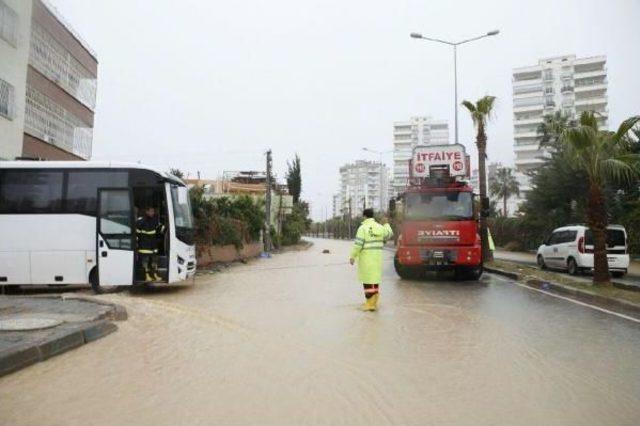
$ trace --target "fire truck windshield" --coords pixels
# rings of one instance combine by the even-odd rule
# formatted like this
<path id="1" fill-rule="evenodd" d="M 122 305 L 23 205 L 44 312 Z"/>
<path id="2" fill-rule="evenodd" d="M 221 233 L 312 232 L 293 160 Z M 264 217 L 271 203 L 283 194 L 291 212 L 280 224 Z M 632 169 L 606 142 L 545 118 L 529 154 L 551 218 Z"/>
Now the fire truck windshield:
<path id="1" fill-rule="evenodd" d="M 406 194 L 406 201 L 405 218 L 411 220 L 468 220 L 473 218 L 473 203 L 472 194 L 468 192 L 447 192 L 445 193 L 410 193 Z"/>

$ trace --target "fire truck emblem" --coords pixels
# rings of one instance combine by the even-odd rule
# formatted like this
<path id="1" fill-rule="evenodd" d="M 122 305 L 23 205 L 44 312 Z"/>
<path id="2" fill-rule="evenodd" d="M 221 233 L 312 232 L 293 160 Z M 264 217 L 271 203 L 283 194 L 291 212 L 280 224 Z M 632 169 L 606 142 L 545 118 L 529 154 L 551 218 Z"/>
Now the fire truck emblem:
<path id="1" fill-rule="evenodd" d="M 423 173 L 425 170 L 425 165 L 422 163 L 418 163 L 417 165 L 416 163 L 415 169 L 417 173 Z"/>
<path id="2" fill-rule="evenodd" d="M 464 165 L 463 164 L 461 161 L 455 161 L 452 166 L 455 171 L 459 171 L 463 170 Z"/>
<path id="3" fill-rule="evenodd" d="M 433 230 L 420 230 L 416 233 L 419 241 L 437 240 L 443 241 L 441 240 L 459 240 L 460 230 L 453 229 L 449 230 L 431 229 Z"/>

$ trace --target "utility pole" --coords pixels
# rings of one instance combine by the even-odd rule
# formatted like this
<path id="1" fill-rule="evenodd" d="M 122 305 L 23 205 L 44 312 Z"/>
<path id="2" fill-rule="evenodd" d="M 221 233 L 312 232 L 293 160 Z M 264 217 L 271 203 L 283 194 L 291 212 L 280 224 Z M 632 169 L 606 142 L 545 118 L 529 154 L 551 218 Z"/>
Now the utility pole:
<path id="1" fill-rule="evenodd" d="M 270 226 L 271 206 L 271 198 L 272 176 L 272 151 L 269 149 L 266 154 L 266 183 L 265 206 L 265 216 L 264 249 L 268 256 L 270 252 L 272 247 L 271 244 Z"/>

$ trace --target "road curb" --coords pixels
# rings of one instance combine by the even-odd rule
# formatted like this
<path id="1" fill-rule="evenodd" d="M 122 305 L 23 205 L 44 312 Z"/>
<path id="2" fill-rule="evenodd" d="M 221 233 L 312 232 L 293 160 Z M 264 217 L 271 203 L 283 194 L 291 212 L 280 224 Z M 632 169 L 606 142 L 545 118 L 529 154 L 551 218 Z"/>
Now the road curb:
<path id="1" fill-rule="evenodd" d="M 54 331 L 41 340 L 32 342 L 8 349 L 0 352 L 0 377 L 45 360 L 103 337 L 117 330 L 117 326 L 113 323 L 107 320 L 100 320 Z"/>
<path id="2" fill-rule="evenodd" d="M 70 293 L 64 293 L 59 297 L 63 300 L 75 300 L 107 306 L 112 308 L 106 315 L 104 319 L 109 319 L 115 321 L 124 321 L 128 319 L 128 314 L 125 307 L 121 305 L 94 297 L 86 295 Z"/>
<path id="3" fill-rule="evenodd" d="M 628 312 L 632 312 L 636 314 L 640 314 L 640 305 L 629 301 L 604 296 L 585 289 L 580 289 L 570 286 L 550 281 L 534 279 L 523 280 L 524 275 L 508 271 L 493 267 L 485 267 L 485 271 L 507 277 L 521 282 L 529 287 L 541 290 L 550 291 L 571 297 L 577 300 L 602 307 L 613 308 L 618 308 Z"/>
<path id="4" fill-rule="evenodd" d="M 498 268 L 485 266 L 483 267 L 484 271 L 500 275 L 516 280 L 520 281 L 522 277 L 521 274 L 520 274 L 513 272 L 503 270 Z"/>

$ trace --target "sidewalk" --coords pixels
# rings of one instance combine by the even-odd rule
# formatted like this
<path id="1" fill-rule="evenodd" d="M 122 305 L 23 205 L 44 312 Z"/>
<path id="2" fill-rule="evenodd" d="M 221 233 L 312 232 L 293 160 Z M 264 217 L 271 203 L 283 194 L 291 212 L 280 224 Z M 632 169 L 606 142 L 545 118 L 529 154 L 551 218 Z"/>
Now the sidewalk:
<path id="1" fill-rule="evenodd" d="M 0 376 L 2 376 L 103 337 L 118 329 L 112 321 L 126 319 L 126 310 L 122 307 L 85 296 L 69 294 L 62 295 L 32 296 L 0 296 Z"/>
<path id="2" fill-rule="evenodd" d="M 536 254 L 529 252 L 512 252 L 500 250 L 496 250 L 494 253 L 494 257 L 497 259 L 504 260 L 530 265 L 536 265 Z M 640 262 L 636 261 L 631 261 L 626 278 L 636 279 L 640 279 Z"/>

